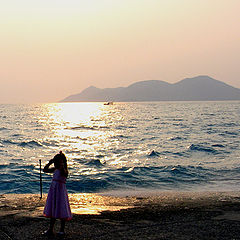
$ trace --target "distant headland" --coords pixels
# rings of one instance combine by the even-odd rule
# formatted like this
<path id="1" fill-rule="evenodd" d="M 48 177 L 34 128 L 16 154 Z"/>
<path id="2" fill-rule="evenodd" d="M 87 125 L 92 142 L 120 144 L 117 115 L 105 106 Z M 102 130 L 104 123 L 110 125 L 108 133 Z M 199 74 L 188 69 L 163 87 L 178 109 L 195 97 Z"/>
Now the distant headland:
<path id="1" fill-rule="evenodd" d="M 153 101 L 213 101 L 236 100 L 240 100 L 240 89 L 231 86 L 223 82 L 214 79 L 208 76 L 198 76 L 191 78 L 186 78 L 176 83 L 172 84 L 165 82 L 166 81 L 154 80 L 140 81 L 132 84 L 127 87 L 110 88 L 106 88 L 102 89 L 91 86 L 87 88 L 80 93 L 68 96 L 60 102 L 106 102 L 110 101 L 121 102 Z"/>

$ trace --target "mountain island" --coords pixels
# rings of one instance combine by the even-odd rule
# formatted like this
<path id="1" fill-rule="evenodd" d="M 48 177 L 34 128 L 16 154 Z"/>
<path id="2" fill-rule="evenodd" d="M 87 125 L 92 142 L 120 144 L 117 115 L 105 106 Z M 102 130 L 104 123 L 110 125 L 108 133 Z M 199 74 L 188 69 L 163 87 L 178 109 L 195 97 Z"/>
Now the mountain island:
<path id="1" fill-rule="evenodd" d="M 172 84 L 165 82 L 166 81 L 154 80 L 140 81 L 132 84 L 127 87 L 109 88 L 105 88 L 103 89 L 92 86 L 89 87 L 77 94 L 71 95 L 62 100 L 61 102 L 106 102 L 110 101 L 121 102 L 152 101 L 215 101 L 236 100 L 240 100 L 240 89 L 236 88 L 218 80 L 216 80 L 208 76 L 198 76 L 191 78 L 186 78 L 176 83 Z"/>

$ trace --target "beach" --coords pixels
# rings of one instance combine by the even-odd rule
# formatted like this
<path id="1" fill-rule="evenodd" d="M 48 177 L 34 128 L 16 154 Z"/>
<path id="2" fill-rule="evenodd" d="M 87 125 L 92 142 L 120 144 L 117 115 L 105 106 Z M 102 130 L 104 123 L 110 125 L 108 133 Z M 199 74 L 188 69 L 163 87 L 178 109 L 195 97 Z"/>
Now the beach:
<path id="1" fill-rule="evenodd" d="M 121 196 L 106 194 L 69 194 L 70 203 L 73 214 L 73 219 L 66 223 L 66 235 L 63 239 L 174 239 L 240 239 L 240 192 L 173 192 L 167 191 L 148 194 L 129 195 Z M 11 239 L 17 240 L 38 239 L 49 239 L 41 234 L 48 228 L 49 220 L 42 215 L 43 208 L 46 200 L 46 195 L 41 199 L 37 194 L 8 194 L 4 195 L 0 195 L 0 240 Z M 57 233 L 60 224 L 58 221 L 55 228 Z M 58 239 L 57 235 L 50 239 Z"/>

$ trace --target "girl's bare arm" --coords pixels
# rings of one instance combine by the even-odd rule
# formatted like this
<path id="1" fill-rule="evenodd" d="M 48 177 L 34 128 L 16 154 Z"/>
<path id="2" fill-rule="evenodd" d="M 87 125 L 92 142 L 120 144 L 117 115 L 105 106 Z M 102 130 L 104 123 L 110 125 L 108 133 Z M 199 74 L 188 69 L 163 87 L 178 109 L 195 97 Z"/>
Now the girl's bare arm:
<path id="1" fill-rule="evenodd" d="M 55 163 L 54 162 L 53 159 L 49 161 L 50 162 L 46 164 L 43 170 L 43 172 L 48 173 L 53 173 L 55 171 L 55 167 L 49 168 L 51 164 Z"/>

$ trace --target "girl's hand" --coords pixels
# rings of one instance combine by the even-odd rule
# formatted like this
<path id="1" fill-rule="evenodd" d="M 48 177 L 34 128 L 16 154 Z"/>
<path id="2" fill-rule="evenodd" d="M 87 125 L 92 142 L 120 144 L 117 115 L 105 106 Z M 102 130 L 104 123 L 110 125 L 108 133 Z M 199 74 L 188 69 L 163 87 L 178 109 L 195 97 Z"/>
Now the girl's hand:
<path id="1" fill-rule="evenodd" d="M 52 159 L 49 161 L 49 165 L 53 164 L 54 163 L 54 159 Z"/>
<path id="2" fill-rule="evenodd" d="M 55 167 L 51 168 L 49 168 L 52 163 L 53 165 L 54 161 L 52 158 L 45 166 L 43 170 L 43 172 L 49 173 L 53 173 L 55 169 Z"/>
<path id="3" fill-rule="evenodd" d="M 52 165 L 54 162 L 54 161 L 52 158 L 45 166 L 43 169 L 43 172 L 49 173 L 53 173 L 55 171 L 55 167 L 49 168 L 51 164 Z"/>

